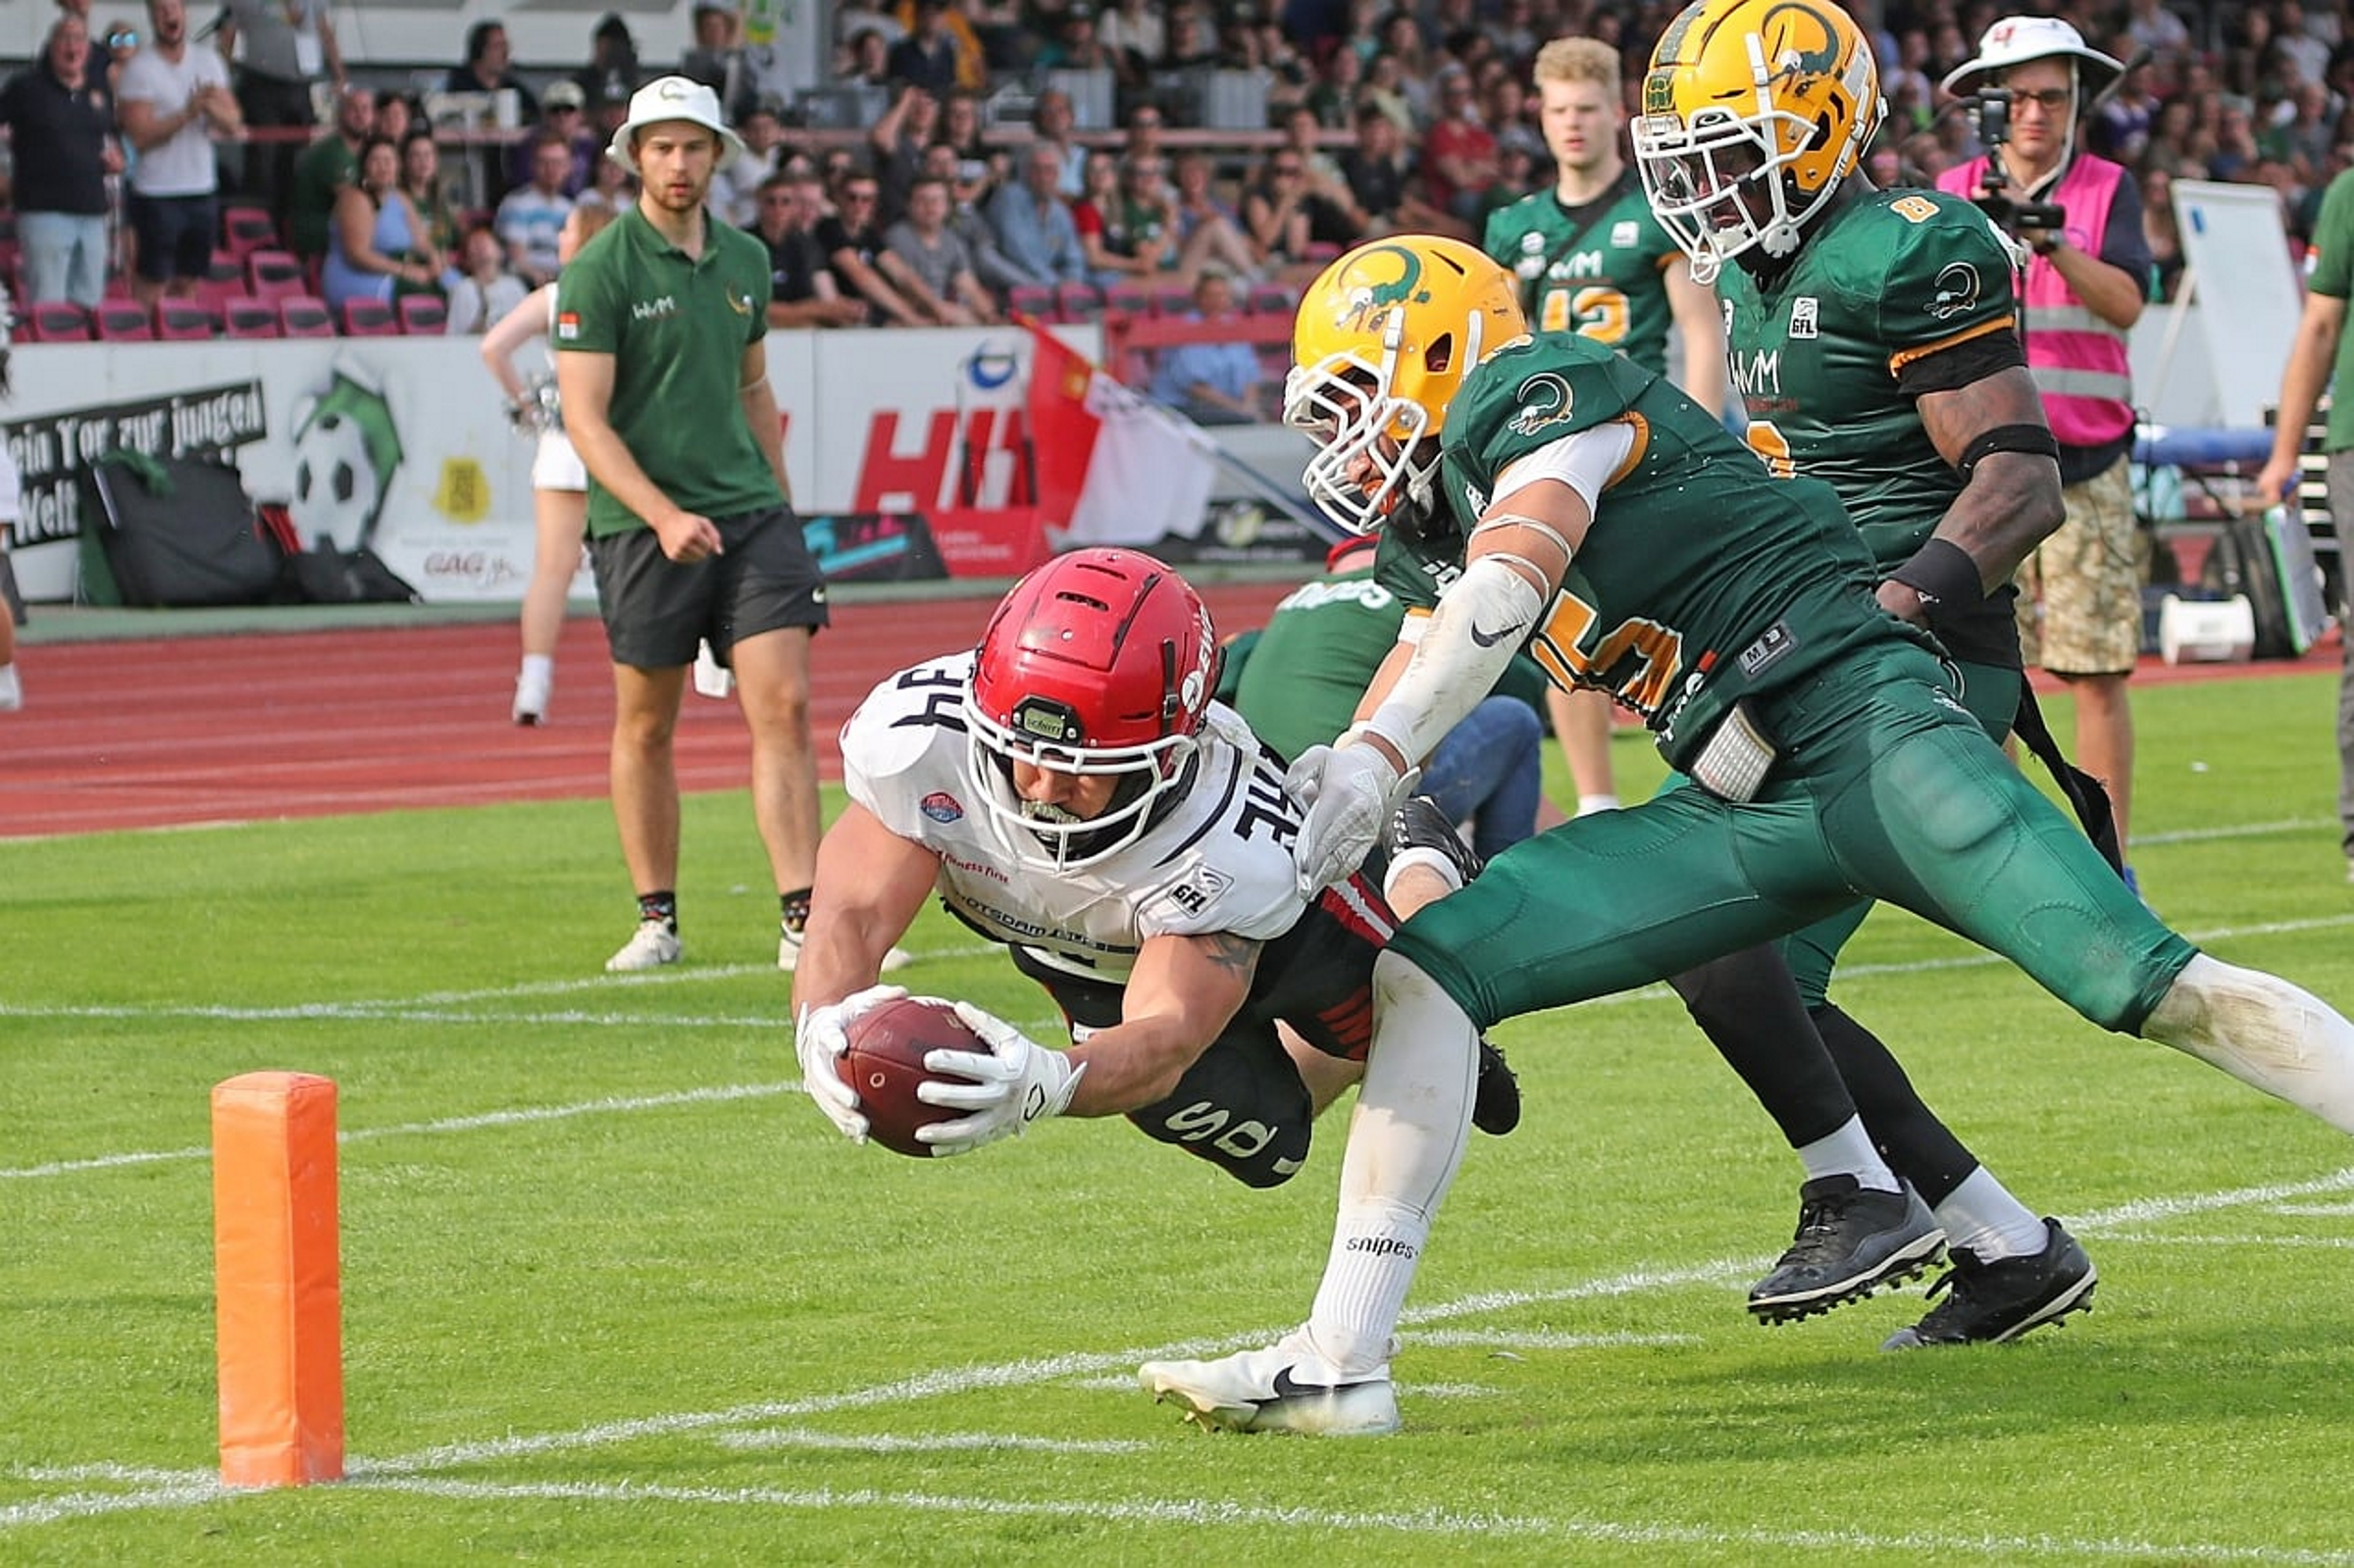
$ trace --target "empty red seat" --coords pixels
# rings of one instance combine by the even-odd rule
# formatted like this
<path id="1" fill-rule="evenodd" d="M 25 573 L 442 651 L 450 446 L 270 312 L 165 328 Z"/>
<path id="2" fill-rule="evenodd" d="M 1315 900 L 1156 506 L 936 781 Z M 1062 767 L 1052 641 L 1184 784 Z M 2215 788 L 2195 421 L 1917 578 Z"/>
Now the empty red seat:
<path id="1" fill-rule="evenodd" d="M 342 334 L 350 336 L 381 336 L 397 335 L 400 330 L 399 321 L 390 302 L 363 296 L 344 300 L 341 311 L 340 324 Z"/>
<path id="2" fill-rule="evenodd" d="M 216 334 L 216 317 L 200 300 L 167 297 L 157 302 L 154 320 L 155 336 L 160 340 L 184 341 L 209 340 Z"/>
<path id="3" fill-rule="evenodd" d="M 104 298 L 93 315 L 96 336 L 102 340 L 123 342 L 153 341 L 156 335 L 155 322 L 148 308 L 128 299 Z"/>
<path id="4" fill-rule="evenodd" d="M 27 340 L 38 342 L 77 342 L 89 340 L 92 334 L 91 314 L 78 304 L 69 300 L 47 300 L 25 307 L 19 322 Z"/>
<path id="5" fill-rule="evenodd" d="M 277 302 L 290 296 L 309 293 L 302 265 L 290 252 L 280 250 L 258 250 L 248 254 L 245 259 L 248 291 L 255 296 Z"/>
<path id="6" fill-rule="evenodd" d="M 401 332 L 410 335 L 441 335 L 446 332 L 447 323 L 446 303 L 441 296 L 435 294 L 410 294 L 397 297 L 396 307 Z"/>
<path id="7" fill-rule="evenodd" d="M 223 206 L 221 214 L 222 226 L 221 248 L 241 259 L 256 251 L 281 249 L 282 245 L 276 218 L 268 207 L 256 203 L 230 202 Z"/>
<path id="8" fill-rule="evenodd" d="M 332 337 L 336 335 L 333 317 L 325 301 L 315 296 L 296 293 L 278 298 L 277 303 L 282 335 L 289 337 Z"/>
<path id="9" fill-rule="evenodd" d="M 224 334 L 233 338 L 278 338 L 283 334 L 279 309 L 275 303 L 254 296 L 240 294 L 225 299 L 222 309 Z"/>

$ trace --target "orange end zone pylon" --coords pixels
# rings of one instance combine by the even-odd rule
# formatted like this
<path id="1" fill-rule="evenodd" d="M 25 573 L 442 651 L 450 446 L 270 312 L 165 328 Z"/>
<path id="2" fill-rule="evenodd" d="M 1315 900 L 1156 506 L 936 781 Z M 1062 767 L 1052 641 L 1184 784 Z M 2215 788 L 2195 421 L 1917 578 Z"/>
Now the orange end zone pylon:
<path id="1" fill-rule="evenodd" d="M 335 1087 L 329 1079 L 300 1073 L 257 1072 L 223 1081 L 212 1092 L 221 1470 L 225 1485 L 267 1488 L 336 1479 L 343 1473 L 344 1428 L 340 1340 Z"/>

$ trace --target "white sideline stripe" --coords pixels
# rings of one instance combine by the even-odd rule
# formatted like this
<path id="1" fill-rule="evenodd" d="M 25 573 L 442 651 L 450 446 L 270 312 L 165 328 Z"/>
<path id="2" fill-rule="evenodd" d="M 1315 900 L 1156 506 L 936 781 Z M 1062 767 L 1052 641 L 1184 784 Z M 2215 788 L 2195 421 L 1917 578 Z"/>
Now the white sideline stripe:
<path id="1" fill-rule="evenodd" d="M 1859 1531 L 1731 1531 L 1577 1518 L 1563 1519 L 1440 1510 L 1367 1512 L 1255 1505 L 1200 1498 L 1137 1498 L 1098 1501 L 1044 1501 L 866 1489 L 694 1488 L 632 1483 L 486 1483 L 412 1478 L 366 1481 L 359 1486 L 460 1500 L 571 1500 L 639 1503 L 650 1501 L 799 1509 L 887 1508 L 938 1514 L 1062 1518 L 1119 1523 L 1366 1531 L 1432 1537 L 1521 1537 L 1626 1545 L 1747 1546 L 1946 1555 L 1968 1553 L 2001 1560 L 2049 1555 L 2297 1565 L 2335 1568 L 2354 1563 L 2354 1552 L 2291 1550 L 2205 1543 L 2188 1544 L 2121 1539 L 2073 1541 L 2045 1536 L 1876 1535 Z"/>
<path id="2" fill-rule="evenodd" d="M 526 1455 L 556 1453 L 640 1440 L 901 1403 L 991 1388 L 1094 1378 L 1149 1360 L 1202 1355 L 1272 1340 L 1291 1325 L 1151 1348 L 1066 1355 L 924 1375 L 836 1394 L 599 1423 L 574 1430 L 443 1444 L 386 1459 L 350 1458 L 346 1483 L 468 1496 L 676 1497 L 695 1501 L 770 1501 L 799 1495 L 798 1507 L 891 1502 L 867 1493 L 708 1493 L 625 1487 L 589 1487 L 537 1491 L 418 1479 L 425 1472 Z M 1722 1536 L 1665 1528 L 1544 1522 L 1546 1532 L 1635 1543 L 1748 1542 L 2014 1555 L 2029 1553 L 2167 1557 L 2354 1568 L 2354 1553 L 2326 1554 L 2256 1547 L 2162 1546 L 2133 1543 L 1907 1537 L 1886 1539 L 1822 1535 Z M 1764 1260 L 1745 1257 L 1677 1268 L 1640 1269 L 1546 1290 L 1487 1291 L 1405 1312 L 1401 1324 L 1436 1323 L 1531 1305 L 1739 1280 L 1755 1273 Z M 135 1492 L 81 1493 L 0 1507 L 0 1529 L 133 1510 L 186 1506 L 238 1494 L 205 1472 L 163 1472 L 163 1483 Z M 2154 1219 L 2354 1189 L 2354 1167 L 2310 1181 L 2137 1200 L 2075 1221 L 2087 1231 Z M 10 1472 L 25 1479 L 136 1479 L 159 1473 L 111 1465 Z M 1480 1385 L 1446 1385 L 1422 1391 L 1440 1396 L 1492 1392 Z M 1273 1522 L 1314 1522 L 1314 1515 L 1277 1511 L 1262 1516 Z M 1232 1517 L 1225 1505 L 1154 1504 L 1175 1509 L 1212 1507 L 1220 1519 Z M 1138 1515 L 1143 1518 L 1193 1518 L 1181 1511 Z M 1350 1516 L 1371 1526 L 1384 1516 Z"/>
<path id="3" fill-rule="evenodd" d="M 1620 1332 L 1590 1334 L 1499 1331 L 1442 1330 L 1414 1333 L 1411 1341 L 1417 1345 L 1477 1348 L 1486 1347 L 1498 1350 L 1572 1350 L 1594 1348 L 1640 1346 L 1671 1346 L 1701 1343 L 1701 1337 L 1681 1334 Z M 1414 1391 L 1423 1391 L 1418 1384 Z"/>
<path id="4" fill-rule="evenodd" d="M 724 1433 L 716 1440 L 722 1447 L 744 1450 L 802 1448 L 887 1454 L 941 1451 L 1033 1451 L 1062 1453 L 1120 1454 L 1151 1450 L 1154 1444 L 1139 1440 L 1057 1440 L 1002 1434 L 972 1433 L 933 1435 L 913 1438 L 889 1436 L 849 1436 L 820 1433 L 799 1427 Z"/>
<path id="5" fill-rule="evenodd" d="M 2104 1239 L 2127 1242 L 2209 1247 L 2246 1246 L 2337 1249 L 2354 1248 L 2354 1238 L 2236 1235 L 2178 1235 L 2150 1232 L 2103 1232 Z"/>
<path id="6" fill-rule="evenodd" d="M 605 1098 L 555 1106 L 519 1108 L 425 1122 L 340 1131 L 336 1138 L 339 1144 L 402 1136 L 427 1136 L 557 1121 L 585 1115 L 634 1112 L 688 1104 L 720 1103 L 801 1092 L 796 1081 L 690 1089 L 655 1095 Z M 178 1150 L 135 1152 L 14 1169 L 0 1169 L 0 1179 L 30 1179 L 83 1170 L 210 1157 L 209 1145 Z"/>
<path id="7" fill-rule="evenodd" d="M 785 1020 L 767 1016 L 648 1019 L 640 1015 L 580 1013 L 488 1015 L 418 1010 L 421 1004 L 495 1000 L 563 993 L 582 988 L 673 984 L 710 978 L 770 973 L 758 966 L 734 966 L 682 973 L 542 983 L 466 992 L 435 993 L 409 1003 L 383 1000 L 258 1009 L 212 1007 L 31 1007 L 0 1002 L 0 1017 L 143 1019 L 193 1017 L 219 1021 L 384 1020 L 477 1024 L 551 1023 L 630 1027 L 763 1029 L 782 1028 Z M 798 1087 L 787 1084 L 754 1090 L 698 1090 L 567 1106 L 484 1113 L 477 1116 L 342 1134 L 343 1140 L 518 1125 L 596 1112 L 640 1110 L 700 1099 L 725 1100 L 755 1092 L 783 1092 Z M 78 1172 L 209 1157 L 208 1147 L 161 1151 L 132 1151 L 0 1170 L 0 1180 L 37 1179 Z M 2007 964 L 2009 960 L 1988 952 L 1894 964 L 1854 964 L 1840 969 L 1844 979 L 1927 973 Z M 2221 938 L 2328 930 L 2354 925 L 2354 914 L 2182 934 L 2197 945 Z M 1673 995 L 1663 984 L 1590 999 L 1581 1006 L 1607 1006 L 1660 1000 Z M 977 956 L 997 950 L 994 943 L 935 951 L 924 956 Z"/>

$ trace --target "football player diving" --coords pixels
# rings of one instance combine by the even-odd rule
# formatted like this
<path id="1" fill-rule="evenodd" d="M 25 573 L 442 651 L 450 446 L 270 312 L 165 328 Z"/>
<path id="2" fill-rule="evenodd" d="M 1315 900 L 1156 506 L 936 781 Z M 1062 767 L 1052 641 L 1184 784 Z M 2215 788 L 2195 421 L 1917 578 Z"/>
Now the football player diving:
<path id="1" fill-rule="evenodd" d="M 935 1154 L 961 1154 L 1052 1115 L 1125 1115 L 1150 1137 L 1187 1149 L 1254 1188 L 1275 1187 L 1305 1163 L 1314 1117 L 1361 1074 L 1371 1035 L 1370 967 L 1397 922 L 1376 885 L 1353 874 L 1303 891 L 1291 857 L 1300 815 L 1283 790 L 1283 766 L 1233 711 L 1212 701 L 1221 654 L 1202 599 L 1171 568 L 1136 550 L 1096 548 L 1060 555 L 1020 581 L 998 607 L 977 648 L 907 668 L 877 684 L 840 737 L 849 804 L 821 840 L 812 914 L 794 977 L 795 1044 L 810 1097 L 846 1137 L 863 1141 L 868 1123 L 835 1064 L 856 1014 L 904 990 L 876 984 L 884 959 L 932 894 L 1052 995 L 1070 1025 L 1071 1049 L 1049 1048 L 968 1001 L 955 1007 L 992 1052 L 933 1051 L 920 1097 L 964 1113 L 918 1131 Z M 1517 1088 L 1501 1056 L 1482 1043 L 1475 1125 L 1501 1135 L 1518 1120 Z M 1434 808 L 1416 809 L 1396 863 L 1470 857 Z"/>
<path id="2" fill-rule="evenodd" d="M 1643 719 L 1682 783 L 1632 808 L 1581 817 L 1524 839 L 1408 920 L 1374 964 L 1375 1035 L 1344 1156 L 1333 1244 L 1307 1322 L 1270 1345 L 1212 1360 L 1146 1363 L 1139 1381 L 1205 1423 L 1239 1429 L 1371 1436 L 1400 1425 L 1390 1368 L 1398 1315 L 1463 1149 L 1478 1032 L 1497 1021 L 1644 985 L 1830 918 L 1864 893 L 1899 904 L 2007 957 L 2093 1023 L 2172 1045 L 2354 1133 L 2354 1024 L 2292 984 L 2205 956 L 2137 900 L 2079 828 L 2023 777 L 1962 703 L 1938 642 L 1882 606 L 1884 577 L 1830 488 L 1808 477 L 1772 481 L 1738 440 L 1661 378 L 1581 337 L 1529 337 L 1508 273 L 1468 245 L 1407 235 L 1351 251 L 1309 286 L 1297 313 L 1286 417 L 1316 440 L 1305 482 L 1336 521 L 1384 531 L 1382 582 L 1428 609 L 1377 674 L 1351 732 L 1295 762 L 1286 784 L 1305 805 L 1298 856 L 1305 887 L 1346 876 L 1373 846 L 1413 765 L 1524 646 L 1557 682 L 1605 685 Z M 1971 571 L 1928 576 L 1938 592 L 1983 596 L 2015 568 L 2027 527 L 1955 515 L 1922 550 Z"/>

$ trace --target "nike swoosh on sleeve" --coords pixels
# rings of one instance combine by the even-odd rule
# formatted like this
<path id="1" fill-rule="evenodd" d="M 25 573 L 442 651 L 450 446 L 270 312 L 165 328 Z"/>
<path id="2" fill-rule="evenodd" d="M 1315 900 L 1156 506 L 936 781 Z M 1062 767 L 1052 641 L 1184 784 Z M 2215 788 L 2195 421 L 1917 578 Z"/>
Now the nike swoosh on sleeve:
<path id="1" fill-rule="evenodd" d="M 1525 625 L 1514 624 L 1494 632 L 1484 631 L 1474 623 L 1470 632 L 1471 639 L 1482 648 L 1492 647 L 1509 637 L 1518 635 L 1526 631 Z"/>

